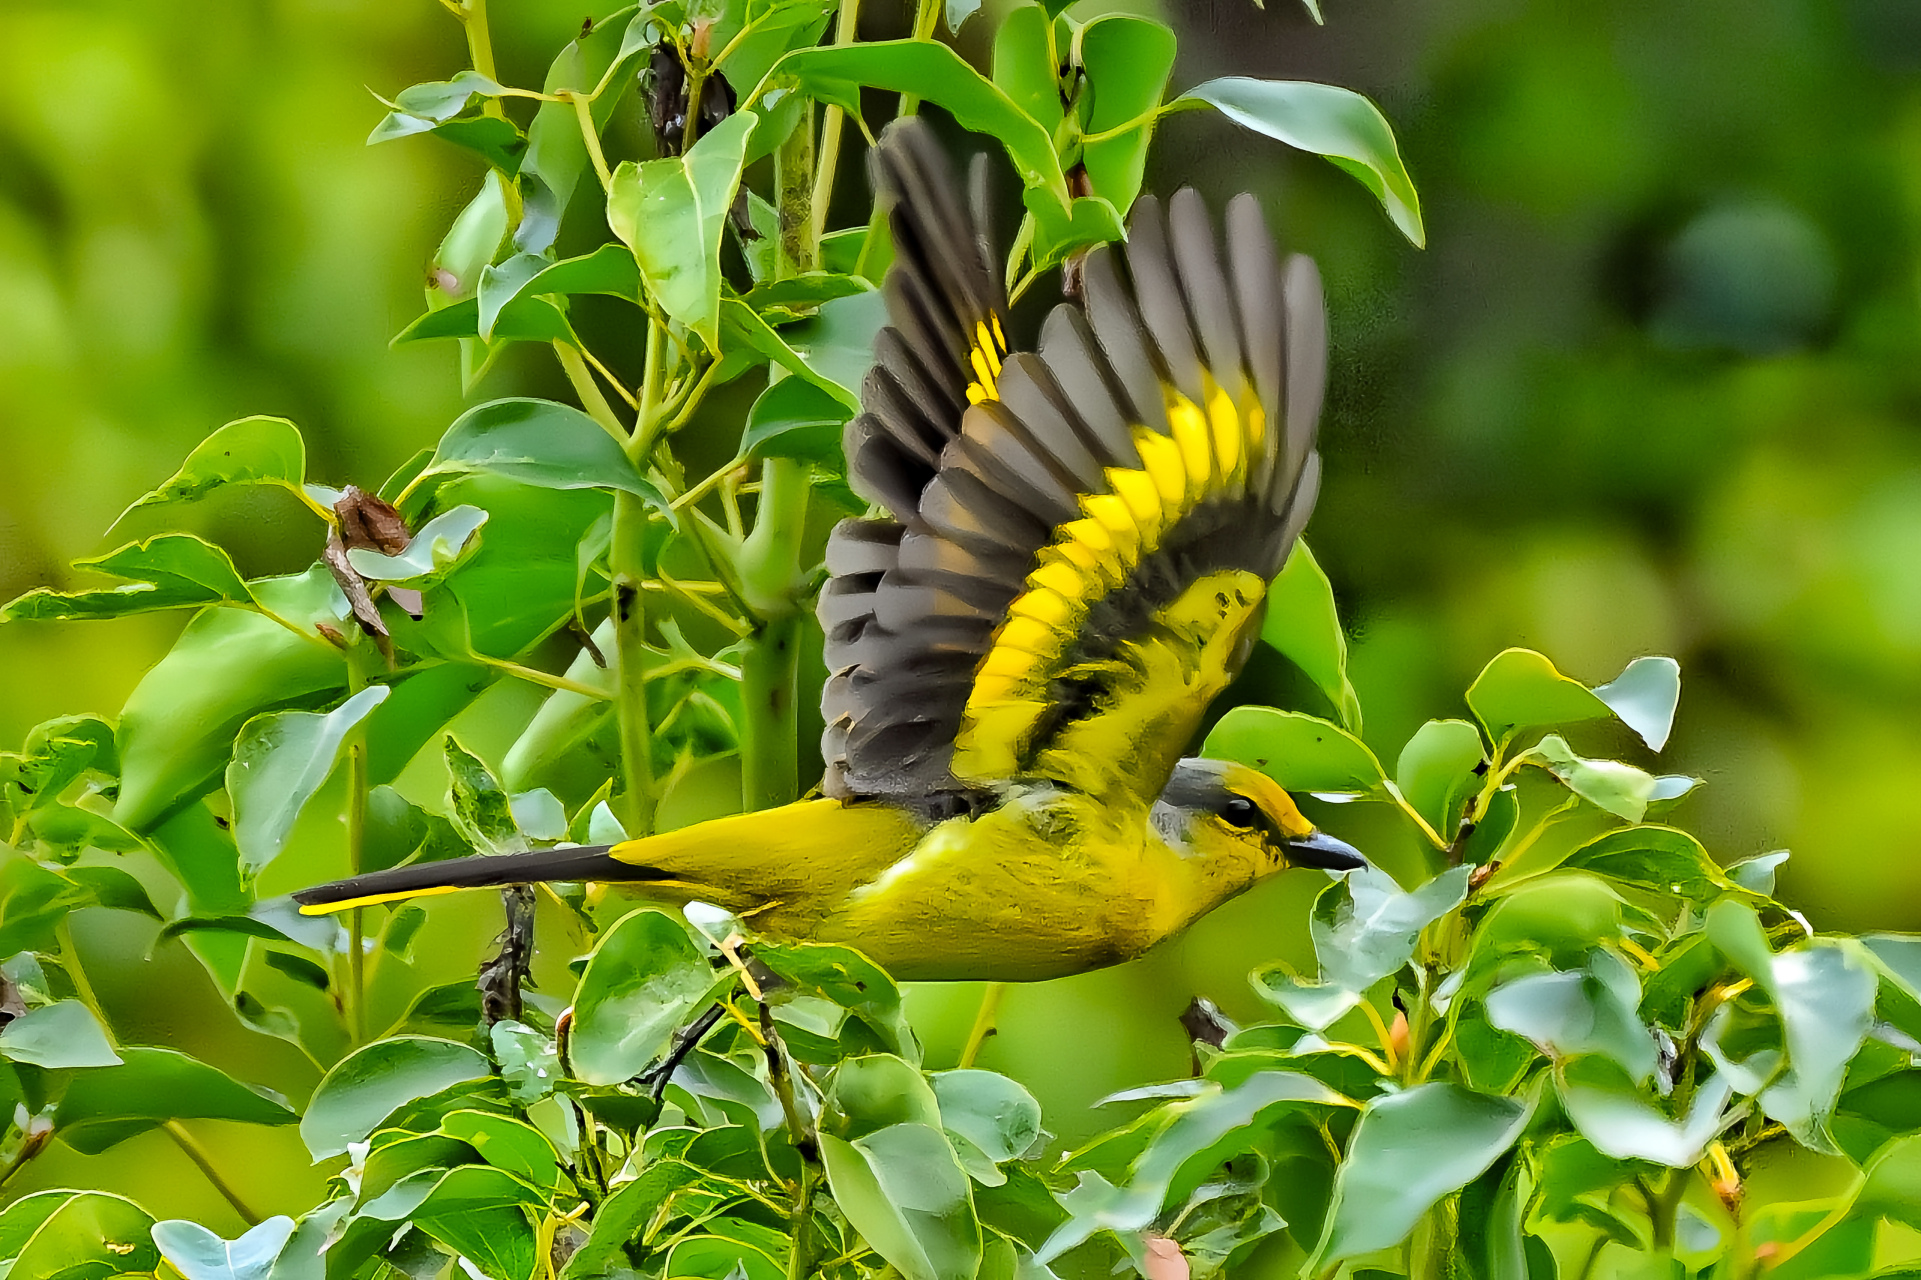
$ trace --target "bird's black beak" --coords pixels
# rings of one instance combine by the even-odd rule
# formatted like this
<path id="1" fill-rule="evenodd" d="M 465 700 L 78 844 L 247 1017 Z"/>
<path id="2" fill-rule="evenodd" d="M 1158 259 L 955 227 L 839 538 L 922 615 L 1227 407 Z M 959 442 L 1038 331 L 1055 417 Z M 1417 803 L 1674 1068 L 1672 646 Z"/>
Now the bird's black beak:
<path id="1" fill-rule="evenodd" d="M 1288 860 L 1292 865 L 1334 871 L 1354 870 L 1369 865 L 1366 858 L 1355 848 L 1324 832 L 1317 831 L 1308 836 L 1289 839 L 1288 844 Z"/>

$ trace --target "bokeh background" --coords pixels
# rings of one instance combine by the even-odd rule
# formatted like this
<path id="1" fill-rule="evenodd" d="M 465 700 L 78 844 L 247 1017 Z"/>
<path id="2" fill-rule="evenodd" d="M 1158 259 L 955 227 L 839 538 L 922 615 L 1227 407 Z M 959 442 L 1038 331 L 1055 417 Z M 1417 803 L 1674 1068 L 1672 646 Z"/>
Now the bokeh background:
<path id="1" fill-rule="evenodd" d="M 1542 648 L 1574 676 L 1599 683 L 1640 653 L 1672 653 L 1685 669 L 1680 722 L 1659 766 L 1708 780 L 1676 815 L 1725 860 L 1791 847 L 1781 893 L 1823 928 L 1921 930 L 1921 6 L 1910 0 L 1623 0 L 1327 0 L 1324 29 L 1285 0 L 1151 6 L 1183 31 L 1176 88 L 1223 71 L 1332 81 L 1370 93 L 1392 119 L 1426 208 L 1429 248 L 1410 249 L 1357 185 L 1328 166 L 1199 114 L 1166 123 L 1149 185 L 1259 190 L 1328 281 L 1335 362 L 1323 443 L 1329 480 L 1310 537 L 1344 605 L 1369 739 L 1387 760 L 1422 719 L 1464 713 L 1460 694 L 1484 660 L 1511 643 Z M 464 407 L 451 347 L 386 347 L 420 308 L 424 264 L 478 176 L 468 159 L 429 139 L 365 148 L 383 94 L 465 65 L 458 25 L 431 0 L 8 1 L 0 25 L 0 594 L 73 581 L 68 561 L 117 546 L 108 526 L 213 426 L 253 412 L 287 415 L 306 429 L 316 477 L 370 488 Z M 1186 1049 L 1172 1016 L 1199 990 L 1244 1018 L 1260 1012 L 1239 975 L 1263 956 L 1303 953 L 1294 924 L 1317 886 L 1302 874 L 1233 903 L 1176 946 L 1122 970 L 1014 992 L 982 1062 L 1026 1079 L 1065 1138 L 1100 1127 L 1087 1103 L 1110 1089 L 1186 1072 Z M 95 978 L 124 1038 L 184 1044 L 239 1075 L 302 1098 L 319 1072 L 282 1042 L 196 1028 L 231 1025 L 196 965 L 120 917 L 90 912 L 75 927 L 124 963 Z M 114 711 L 181 622 L 164 616 L 94 625 L 0 627 L 0 744 L 60 712 Z M 57 1148 L 11 1186 L 106 1185 L 228 1231 L 239 1224 L 172 1147 L 152 1134 L 91 1161 Z M 211 504 L 195 517 L 253 573 L 310 561 L 312 528 L 273 494 Z M 494 0 L 503 79 L 533 84 L 558 46 L 613 1 Z M 292 1134 L 206 1128 L 265 1210 L 299 1210 L 320 1188 Z M 979 993 L 960 985 L 913 992 L 932 1061 L 953 1060 Z M 456 914 L 428 955 L 457 974 L 487 927 Z M 475 393 L 483 399 L 553 386 L 536 362 L 506 360 Z M 1376 819 L 1354 812 L 1327 821 L 1363 843 Z M 986 32 L 978 18 L 961 43 L 978 53 Z M 900 18 L 872 0 L 876 29 Z"/>

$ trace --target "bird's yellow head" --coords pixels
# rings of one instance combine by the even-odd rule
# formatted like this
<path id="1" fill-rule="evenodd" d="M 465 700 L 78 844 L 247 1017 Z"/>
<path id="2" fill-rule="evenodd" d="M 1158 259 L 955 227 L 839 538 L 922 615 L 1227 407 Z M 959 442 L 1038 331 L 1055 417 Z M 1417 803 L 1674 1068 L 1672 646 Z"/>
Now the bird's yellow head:
<path id="1" fill-rule="evenodd" d="M 1336 871 L 1368 865 L 1360 851 L 1320 831 L 1304 817 L 1286 791 L 1260 771 L 1236 763 L 1190 757 L 1179 762 L 1153 810 L 1152 821 L 1157 833 L 1194 872 L 1205 910 L 1292 865 Z"/>

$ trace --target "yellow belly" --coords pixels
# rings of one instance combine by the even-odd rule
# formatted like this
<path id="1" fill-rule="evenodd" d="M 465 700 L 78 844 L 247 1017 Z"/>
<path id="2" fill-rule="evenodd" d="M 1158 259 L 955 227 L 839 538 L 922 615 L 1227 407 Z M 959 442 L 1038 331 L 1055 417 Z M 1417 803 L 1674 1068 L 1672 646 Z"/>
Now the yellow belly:
<path id="1" fill-rule="evenodd" d="M 1137 956 L 1186 923 L 1168 892 L 1168 850 L 1148 838 L 1144 821 L 1110 813 L 1087 797 L 1048 790 L 1025 794 L 976 819 L 957 818 L 934 828 L 908 854 L 796 933 L 857 947 L 901 979 L 1039 980 L 1103 967 Z M 768 928 L 787 923 L 772 912 Z"/>

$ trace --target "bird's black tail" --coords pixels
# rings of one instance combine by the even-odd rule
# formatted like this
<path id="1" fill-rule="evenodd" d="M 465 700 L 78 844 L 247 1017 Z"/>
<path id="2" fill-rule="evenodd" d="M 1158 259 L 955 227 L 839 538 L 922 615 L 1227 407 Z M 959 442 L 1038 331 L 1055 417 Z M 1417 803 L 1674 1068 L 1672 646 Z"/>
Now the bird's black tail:
<path id="1" fill-rule="evenodd" d="M 672 879 L 666 873 L 618 859 L 610 851 L 623 846 L 607 845 L 536 850 L 517 854 L 489 854 L 412 864 L 352 877 L 300 891 L 292 895 L 305 914 L 324 914 L 357 906 L 474 888 L 554 881 L 641 882 Z"/>

